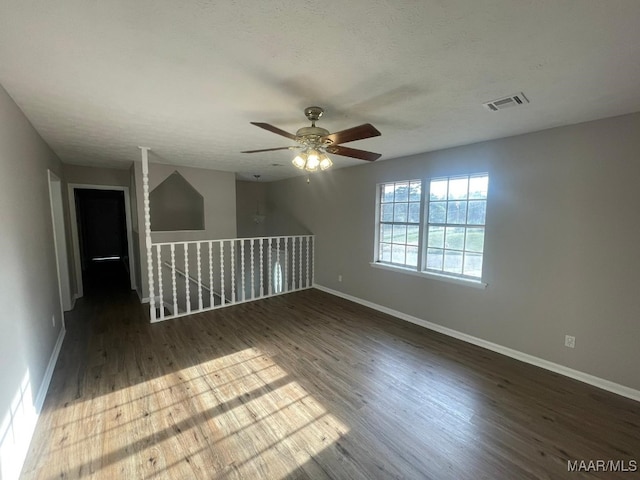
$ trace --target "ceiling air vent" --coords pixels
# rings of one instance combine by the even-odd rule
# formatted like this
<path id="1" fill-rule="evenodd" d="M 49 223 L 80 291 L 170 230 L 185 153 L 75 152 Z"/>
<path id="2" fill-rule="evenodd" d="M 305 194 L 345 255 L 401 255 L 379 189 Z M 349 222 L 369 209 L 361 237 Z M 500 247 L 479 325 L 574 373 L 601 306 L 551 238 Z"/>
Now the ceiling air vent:
<path id="1" fill-rule="evenodd" d="M 522 92 L 515 94 L 482 104 L 488 109 L 492 111 L 496 111 L 501 110 L 508 108 L 525 104 L 530 102 L 528 100 Z"/>

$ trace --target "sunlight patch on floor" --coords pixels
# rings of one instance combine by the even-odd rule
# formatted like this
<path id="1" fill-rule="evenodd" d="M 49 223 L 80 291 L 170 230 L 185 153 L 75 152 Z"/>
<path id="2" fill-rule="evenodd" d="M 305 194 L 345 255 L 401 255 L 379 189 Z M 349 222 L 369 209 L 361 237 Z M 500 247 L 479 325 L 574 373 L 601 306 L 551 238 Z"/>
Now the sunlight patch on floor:
<path id="1" fill-rule="evenodd" d="M 152 380 L 130 386 L 114 383 L 112 392 L 102 392 L 90 400 L 74 405 L 73 422 L 59 425 L 51 450 L 42 454 L 66 458 L 71 478 L 209 478 L 213 477 L 284 478 L 348 432 L 348 427 L 334 417 L 278 364 L 276 359 L 250 348 L 161 376 Z M 51 479 L 59 477 L 60 472 L 50 472 Z"/>

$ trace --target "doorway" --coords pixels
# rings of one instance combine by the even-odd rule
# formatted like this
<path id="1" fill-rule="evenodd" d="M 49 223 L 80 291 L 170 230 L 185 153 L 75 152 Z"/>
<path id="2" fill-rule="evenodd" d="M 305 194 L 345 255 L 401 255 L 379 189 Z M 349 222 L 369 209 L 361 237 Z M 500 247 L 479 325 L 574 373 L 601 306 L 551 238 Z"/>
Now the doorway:
<path id="1" fill-rule="evenodd" d="M 128 188 L 73 184 L 69 186 L 71 219 L 75 258 L 78 296 L 83 296 L 85 291 L 123 290 L 136 289 L 132 255 L 130 210 Z"/>

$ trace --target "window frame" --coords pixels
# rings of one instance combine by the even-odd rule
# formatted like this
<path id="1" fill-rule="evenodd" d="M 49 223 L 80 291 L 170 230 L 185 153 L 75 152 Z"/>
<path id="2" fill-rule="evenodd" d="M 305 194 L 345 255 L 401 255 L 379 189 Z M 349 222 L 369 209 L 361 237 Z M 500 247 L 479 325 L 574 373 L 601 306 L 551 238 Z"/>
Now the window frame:
<path id="1" fill-rule="evenodd" d="M 406 264 L 406 249 L 405 252 L 405 264 L 393 263 L 393 225 L 404 225 L 405 227 L 414 226 L 418 226 L 418 241 L 417 245 L 409 244 L 405 241 L 404 246 L 415 246 L 417 249 L 417 258 L 416 269 L 421 265 L 422 257 L 422 248 L 421 248 L 423 237 L 422 221 L 424 217 L 424 206 L 422 192 L 424 181 L 418 178 L 413 179 L 382 182 L 377 184 L 376 193 L 376 215 L 375 248 L 375 261 L 394 266 L 398 268 L 411 269 L 415 267 Z M 407 203 L 407 221 L 403 222 L 389 221 L 382 221 L 381 216 L 382 204 L 391 204 L 395 205 L 397 203 Z M 394 197 L 393 202 L 382 202 L 383 189 L 384 185 L 397 184 L 400 183 L 408 183 L 409 189 L 406 202 L 396 202 Z M 392 249 L 391 254 L 391 261 L 385 262 L 379 260 L 381 243 L 389 243 Z M 392 238 L 391 242 L 383 242 L 380 237 L 381 225 L 387 224 L 392 226 Z M 419 202 L 412 202 L 410 199 L 410 185 L 419 181 L 421 190 Z M 419 203 L 420 208 L 418 222 L 409 222 L 410 203 Z"/>
<path id="2" fill-rule="evenodd" d="M 416 276 L 431 278 L 446 282 L 480 288 L 486 288 L 485 277 L 485 269 L 487 218 L 486 220 L 489 194 L 489 171 L 464 174 L 441 175 L 430 177 L 383 181 L 376 185 L 375 212 L 374 258 L 370 265 L 376 268 L 405 273 Z M 485 216 L 483 224 L 468 224 L 468 217 L 463 224 L 455 224 L 435 222 L 431 225 L 440 226 L 444 228 L 448 227 L 461 227 L 465 229 L 465 242 L 461 251 L 463 255 L 463 263 L 466 250 L 466 228 L 483 228 L 483 237 L 482 260 L 481 276 L 479 277 L 444 271 L 444 263 L 443 270 L 427 268 L 427 258 L 429 222 L 429 211 L 431 188 L 431 181 L 436 180 L 445 180 L 449 182 L 458 178 L 469 178 L 487 176 L 487 194 L 485 198 L 478 199 L 485 202 Z M 382 223 L 399 223 L 397 222 L 382 222 L 381 213 L 383 186 L 389 184 L 417 182 L 419 180 L 421 187 L 419 232 L 418 249 L 418 258 L 416 267 L 380 260 L 380 246 L 382 242 L 380 236 Z M 469 202 L 477 199 L 469 199 L 467 191 L 466 205 L 468 211 Z M 449 201 L 457 201 L 446 198 L 442 201 L 448 206 Z M 444 251 L 449 250 L 459 251 L 455 249 L 446 249 L 443 244 L 443 263 L 444 261 Z"/>

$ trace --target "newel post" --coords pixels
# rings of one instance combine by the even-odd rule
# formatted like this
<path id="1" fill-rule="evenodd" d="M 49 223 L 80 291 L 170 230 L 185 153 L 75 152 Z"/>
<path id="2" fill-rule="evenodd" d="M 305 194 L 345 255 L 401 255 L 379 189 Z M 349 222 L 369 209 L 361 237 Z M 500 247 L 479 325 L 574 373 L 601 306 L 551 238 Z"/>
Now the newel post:
<path id="1" fill-rule="evenodd" d="M 139 147 L 141 151 L 142 159 L 143 187 L 144 211 L 145 241 L 146 245 L 149 294 L 150 316 L 151 322 L 156 321 L 156 311 L 154 285 L 153 262 L 151 232 L 150 211 L 149 188 L 149 180 L 148 176 L 149 172 L 148 157 L 149 147 Z"/>

